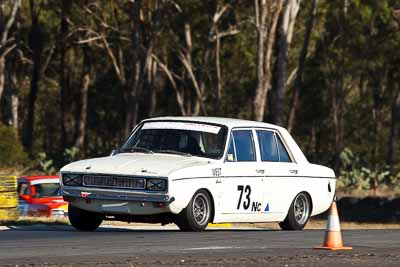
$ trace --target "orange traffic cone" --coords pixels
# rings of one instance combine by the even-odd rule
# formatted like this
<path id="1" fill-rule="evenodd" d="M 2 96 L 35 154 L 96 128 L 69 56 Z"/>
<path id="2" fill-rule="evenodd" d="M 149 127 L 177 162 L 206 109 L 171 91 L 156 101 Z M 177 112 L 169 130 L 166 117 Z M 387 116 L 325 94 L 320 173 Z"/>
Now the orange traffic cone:
<path id="1" fill-rule="evenodd" d="M 331 205 L 326 228 L 324 241 L 323 245 L 318 247 L 314 247 L 315 249 L 336 250 L 350 250 L 353 248 L 351 247 L 344 247 L 343 244 L 340 226 L 339 218 L 336 203 L 334 200 Z"/>

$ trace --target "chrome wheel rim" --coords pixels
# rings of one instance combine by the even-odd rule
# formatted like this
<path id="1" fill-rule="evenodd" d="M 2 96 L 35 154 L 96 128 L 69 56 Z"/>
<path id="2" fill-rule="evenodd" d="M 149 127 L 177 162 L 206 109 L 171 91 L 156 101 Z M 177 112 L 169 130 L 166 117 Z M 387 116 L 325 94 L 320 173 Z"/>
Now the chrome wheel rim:
<path id="1" fill-rule="evenodd" d="M 294 204 L 294 216 L 297 223 L 302 225 L 306 223 L 308 219 L 310 210 L 310 207 L 309 202 L 307 196 L 303 194 L 299 194 L 296 198 Z"/>
<path id="2" fill-rule="evenodd" d="M 209 217 L 210 209 L 207 197 L 202 193 L 198 193 L 195 197 L 192 208 L 193 214 L 195 220 L 199 225 L 203 225 L 207 223 L 208 223 Z"/>

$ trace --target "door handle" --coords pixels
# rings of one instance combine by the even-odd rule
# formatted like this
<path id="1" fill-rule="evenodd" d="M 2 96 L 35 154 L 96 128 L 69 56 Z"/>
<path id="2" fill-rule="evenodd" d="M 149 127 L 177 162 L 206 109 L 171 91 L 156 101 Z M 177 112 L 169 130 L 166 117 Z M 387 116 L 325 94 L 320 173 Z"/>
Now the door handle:
<path id="1" fill-rule="evenodd" d="M 222 183 L 222 180 L 220 179 L 216 179 L 216 184 L 218 184 Z"/>
<path id="2" fill-rule="evenodd" d="M 256 173 L 260 174 L 264 174 L 265 170 L 262 169 L 258 169 L 257 168 Z"/>
<path id="3" fill-rule="evenodd" d="M 298 170 L 290 170 L 289 172 L 293 174 L 298 174 Z"/>

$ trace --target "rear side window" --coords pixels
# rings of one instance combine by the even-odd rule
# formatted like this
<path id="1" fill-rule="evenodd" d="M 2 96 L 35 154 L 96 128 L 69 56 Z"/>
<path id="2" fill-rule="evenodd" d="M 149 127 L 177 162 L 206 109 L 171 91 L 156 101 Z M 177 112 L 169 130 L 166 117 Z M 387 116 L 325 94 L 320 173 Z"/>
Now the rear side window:
<path id="1" fill-rule="evenodd" d="M 280 162 L 292 162 L 287 151 L 280 138 L 278 137 L 280 136 L 275 136 L 277 137 L 278 151 L 279 149 Z"/>
<path id="2" fill-rule="evenodd" d="M 19 184 L 18 187 L 18 194 L 19 196 L 24 195 L 28 195 L 30 194 L 28 184 L 24 182 L 23 182 Z"/>
<path id="3" fill-rule="evenodd" d="M 257 130 L 257 135 L 260 147 L 261 159 L 263 161 L 278 162 L 279 160 L 279 156 L 277 146 L 275 139 L 275 135 L 272 131 Z"/>
<path id="4" fill-rule="evenodd" d="M 233 132 L 234 142 L 236 150 L 236 155 L 237 161 L 254 161 L 256 160 L 255 153 L 254 144 L 251 130 L 236 130 L 234 131 Z"/>
<path id="5" fill-rule="evenodd" d="M 230 140 L 228 149 L 227 156 L 226 160 L 232 162 L 232 161 L 236 161 L 236 156 L 233 140 L 233 138 L 231 134 L 231 138 Z"/>

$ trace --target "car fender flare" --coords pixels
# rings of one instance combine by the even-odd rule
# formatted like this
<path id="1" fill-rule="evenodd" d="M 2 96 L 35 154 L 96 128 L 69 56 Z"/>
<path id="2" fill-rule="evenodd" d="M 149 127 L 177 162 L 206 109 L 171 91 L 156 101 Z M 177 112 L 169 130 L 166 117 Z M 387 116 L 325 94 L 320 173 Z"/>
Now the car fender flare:
<path id="1" fill-rule="evenodd" d="M 215 191 L 213 195 L 213 191 L 211 187 L 204 184 L 200 185 L 186 186 L 184 191 L 180 190 L 170 192 L 172 197 L 174 197 L 174 201 L 170 204 L 170 211 L 175 214 L 179 214 L 184 208 L 186 208 L 189 203 L 197 191 L 201 190 L 205 190 L 209 195 L 212 203 L 211 203 L 213 208 L 212 211 L 211 221 L 213 221 L 216 212 L 217 206 L 215 200 Z M 174 181 L 177 182 L 181 182 L 179 181 Z"/>

